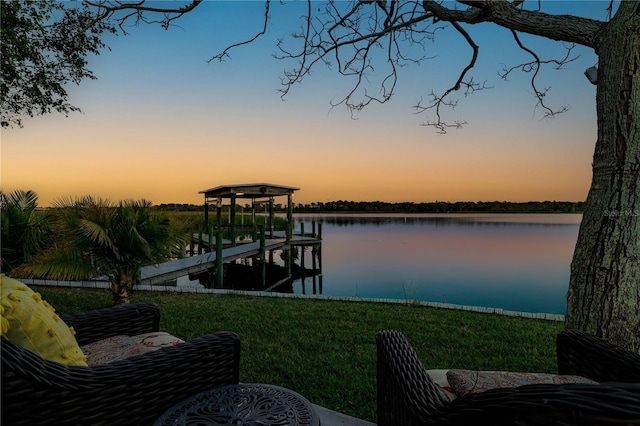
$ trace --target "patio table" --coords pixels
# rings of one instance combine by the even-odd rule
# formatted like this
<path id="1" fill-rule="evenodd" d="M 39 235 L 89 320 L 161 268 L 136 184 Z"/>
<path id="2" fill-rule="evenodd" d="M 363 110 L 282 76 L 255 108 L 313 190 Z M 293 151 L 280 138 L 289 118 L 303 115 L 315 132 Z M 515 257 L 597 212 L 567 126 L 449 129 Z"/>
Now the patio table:
<path id="1" fill-rule="evenodd" d="M 154 423 L 155 426 L 184 425 L 249 425 L 256 426 L 260 425 L 289 426 L 319 426 L 320 422 L 312 404 L 305 398 L 296 392 L 278 386 L 263 384 L 236 384 L 213 389 L 199 393 L 180 402 L 169 409 Z"/>

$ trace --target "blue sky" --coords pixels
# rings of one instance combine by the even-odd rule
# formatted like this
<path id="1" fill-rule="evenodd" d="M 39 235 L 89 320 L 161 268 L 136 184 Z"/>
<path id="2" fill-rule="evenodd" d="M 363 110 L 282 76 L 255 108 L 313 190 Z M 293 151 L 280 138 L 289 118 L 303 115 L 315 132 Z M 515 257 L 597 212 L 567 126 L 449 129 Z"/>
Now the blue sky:
<path id="1" fill-rule="evenodd" d="M 579 58 L 561 71 L 544 69 L 539 86 L 552 88 L 548 99 L 553 106 L 568 105 L 569 111 L 553 120 L 544 120 L 536 107 L 528 76 L 516 71 L 506 83 L 496 75 L 504 63 L 511 66 L 528 59 L 506 31 L 492 25 L 466 26 L 480 48 L 480 58 L 473 77 L 494 87 L 467 97 L 458 94 L 459 105 L 448 117 L 469 122 L 464 128 L 441 135 L 422 125 L 426 116 L 416 114 L 412 107 L 432 90 L 442 91 L 454 82 L 471 53 L 452 29 L 439 32 L 435 42 L 425 47 L 430 59 L 418 66 L 402 67 L 395 96 L 388 103 L 367 108 L 353 119 L 345 107 L 331 107 L 331 101 L 345 95 L 353 82 L 330 69 L 319 67 L 281 101 L 278 91 L 283 70 L 294 64 L 273 58 L 276 39 L 288 37 L 299 26 L 302 2 L 274 3 L 267 35 L 253 44 L 233 50 L 229 61 L 207 63 L 208 59 L 228 45 L 251 37 L 262 25 L 264 3 L 251 1 L 206 1 L 169 30 L 144 25 L 128 29 L 129 35 L 110 36 L 105 40 L 112 49 L 90 59 L 89 65 L 99 79 L 69 88 L 72 103 L 82 108 L 83 114 L 53 115 L 24 120 L 24 128 L 2 130 L 2 190 L 31 189 L 38 193 L 43 206 L 60 197 L 90 194 L 114 199 L 145 198 L 155 203 L 202 203 L 198 190 L 226 184 L 264 182 L 301 187 L 295 202 L 327 201 L 340 199 L 398 201 L 585 200 L 591 179 L 591 162 L 596 136 L 595 89 L 582 74 L 598 60 L 590 49 L 576 47 Z M 543 11 L 606 19 L 607 1 L 542 1 Z M 523 35 L 528 46 L 546 58 L 564 55 L 564 44 Z"/>

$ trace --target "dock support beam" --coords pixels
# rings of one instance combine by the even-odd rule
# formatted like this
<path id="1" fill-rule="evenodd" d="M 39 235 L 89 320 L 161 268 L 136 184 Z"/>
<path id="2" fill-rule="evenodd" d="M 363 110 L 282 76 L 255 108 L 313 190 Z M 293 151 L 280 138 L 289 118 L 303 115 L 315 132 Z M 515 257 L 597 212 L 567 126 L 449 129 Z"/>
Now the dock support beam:
<path id="1" fill-rule="evenodd" d="M 257 233 L 256 212 L 256 204 L 255 199 L 252 199 L 252 230 L 253 228 L 252 235 L 252 241 L 257 241 Z"/>
<path id="2" fill-rule="evenodd" d="M 291 244 L 291 232 L 292 228 L 290 223 L 287 219 L 285 226 L 285 237 L 286 245 L 284 249 L 285 253 L 285 267 L 286 275 L 290 277 L 292 270 L 292 250 L 293 246 Z"/>
<path id="3" fill-rule="evenodd" d="M 290 228 L 291 231 L 293 231 L 293 225 L 294 227 L 293 218 L 293 194 L 288 194 L 287 199 L 287 224 Z"/>
<path id="4" fill-rule="evenodd" d="M 207 200 L 205 196 L 204 209 L 204 225 L 207 229 L 209 226 L 209 205 Z"/>
<path id="5" fill-rule="evenodd" d="M 274 238 L 274 201 L 273 197 L 270 197 L 269 200 L 268 214 L 269 218 L 269 232 L 270 238 Z"/>
<path id="6" fill-rule="evenodd" d="M 236 216 L 236 194 L 231 194 L 230 199 L 230 216 L 229 220 L 230 224 L 230 236 L 231 244 L 234 248 L 236 245 L 236 226 L 235 222 Z"/>
<path id="7" fill-rule="evenodd" d="M 216 233 L 220 238 L 222 237 L 221 233 L 222 229 L 222 198 L 218 196 L 216 204 Z"/>
<path id="8" fill-rule="evenodd" d="M 259 288 L 264 288 L 266 285 L 266 261 L 265 244 L 266 246 L 265 237 L 265 230 L 263 225 L 259 226 L 260 242 L 259 254 L 260 260 L 260 281 L 261 287 Z"/>
<path id="9" fill-rule="evenodd" d="M 219 289 L 223 288 L 223 277 L 224 271 L 222 251 L 222 236 L 219 231 L 216 235 L 216 259 L 215 282 L 215 288 Z"/>

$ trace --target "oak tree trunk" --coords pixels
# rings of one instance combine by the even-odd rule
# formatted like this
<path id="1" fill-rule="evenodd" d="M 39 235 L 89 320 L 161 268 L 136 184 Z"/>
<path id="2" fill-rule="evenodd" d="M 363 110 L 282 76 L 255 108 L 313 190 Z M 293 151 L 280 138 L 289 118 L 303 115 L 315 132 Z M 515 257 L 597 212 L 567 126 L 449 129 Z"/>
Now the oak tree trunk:
<path id="1" fill-rule="evenodd" d="M 640 353 L 640 96 L 640 2 L 622 2 L 615 16 L 596 37 L 596 52 L 599 57 L 597 91 L 597 121 L 598 133 L 593 162 L 593 181 L 587 199 L 572 263 L 566 320 L 566 327 L 585 330 L 619 345 Z"/>

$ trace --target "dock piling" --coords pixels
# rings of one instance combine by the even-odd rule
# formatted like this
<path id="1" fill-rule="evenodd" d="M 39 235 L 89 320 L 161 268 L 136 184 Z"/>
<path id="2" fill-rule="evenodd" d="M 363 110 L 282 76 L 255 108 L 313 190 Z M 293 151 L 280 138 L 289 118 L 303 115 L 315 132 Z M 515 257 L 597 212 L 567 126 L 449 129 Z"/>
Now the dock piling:
<path id="1" fill-rule="evenodd" d="M 216 259 L 215 282 L 215 288 L 219 289 L 223 288 L 223 282 L 224 268 L 222 252 L 222 235 L 219 231 L 216 235 Z"/>
<path id="2" fill-rule="evenodd" d="M 265 237 L 265 229 L 264 225 L 259 225 L 260 241 L 259 255 L 260 259 L 260 283 L 263 289 L 266 284 L 266 261 L 265 244 L 266 246 Z"/>

